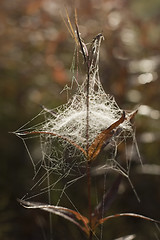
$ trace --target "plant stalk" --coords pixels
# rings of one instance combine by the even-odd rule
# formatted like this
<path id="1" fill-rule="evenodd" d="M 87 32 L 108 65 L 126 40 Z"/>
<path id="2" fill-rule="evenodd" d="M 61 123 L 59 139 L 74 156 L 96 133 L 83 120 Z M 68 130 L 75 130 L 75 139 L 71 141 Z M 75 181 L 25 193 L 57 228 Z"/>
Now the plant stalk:
<path id="1" fill-rule="evenodd" d="M 92 240 L 92 214 L 91 197 L 91 177 L 90 168 L 90 164 L 88 160 L 89 159 L 88 155 L 89 145 L 89 88 L 90 80 L 89 67 L 89 63 L 90 62 L 86 61 L 87 65 L 87 78 L 86 95 L 86 145 L 87 161 L 87 180 L 88 196 L 88 211 L 89 217 L 90 229 L 89 240 Z"/>
<path id="2" fill-rule="evenodd" d="M 89 57 L 84 51 L 84 50 L 81 38 L 80 38 L 78 26 L 76 21 L 75 23 L 77 35 L 80 46 L 84 60 L 86 64 L 87 79 L 86 92 L 86 156 L 87 154 L 86 161 L 87 159 L 86 168 L 87 179 L 88 197 L 88 212 L 89 216 L 90 228 L 89 240 L 92 240 L 92 215 L 91 198 L 91 176 L 90 171 L 89 154 L 88 155 L 89 147 L 89 95 L 90 77 L 90 61 Z"/>

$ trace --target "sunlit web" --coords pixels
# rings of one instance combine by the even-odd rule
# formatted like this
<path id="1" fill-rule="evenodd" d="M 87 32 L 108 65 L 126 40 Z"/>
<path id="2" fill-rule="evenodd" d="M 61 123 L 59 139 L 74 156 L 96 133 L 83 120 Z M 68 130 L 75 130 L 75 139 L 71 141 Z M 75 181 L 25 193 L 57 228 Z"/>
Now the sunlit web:
<path id="1" fill-rule="evenodd" d="M 99 53 L 101 41 L 103 38 L 101 34 L 99 34 L 92 41 L 89 54 L 92 54 L 89 72 L 90 80 L 88 101 L 89 99 L 89 107 L 88 111 L 89 115 L 89 121 L 86 127 L 86 116 L 87 112 L 86 107 L 86 102 L 87 94 L 86 89 L 87 81 L 85 76 L 82 84 L 79 85 L 75 75 L 74 78 L 77 84 L 77 91 L 68 101 L 68 102 L 54 109 L 48 109 L 44 107 L 40 113 L 30 121 L 15 132 L 16 135 L 22 139 L 27 150 L 34 168 L 34 177 L 35 183 L 30 190 L 28 196 L 24 197 L 28 199 L 47 193 L 52 190 L 60 191 L 60 196 L 64 195 L 67 188 L 86 175 L 86 157 L 82 149 L 86 150 L 86 128 L 88 127 L 88 143 L 90 146 L 98 134 L 99 134 L 121 118 L 123 111 L 120 109 L 113 96 L 106 94 L 100 81 L 99 74 Z M 127 156 L 125 165 L 117 160 L 118 147 L 122 144 L 126 145 L 127 139 L 130 138 L 133 144 L 135 141 L 135 136 L 133 126 L 130 120 L 133 113 L 125 112 L 125 120 L 114 130 L 114 134 L 109 141 L 104 143 L 103 151 L 100 154 L 102 159 L 97 158 L 94 162 L 91 172 L 94 175 L 101 174 L 105 174 L 108 169 L 116 170 L 125 176 L 129 179 L 130 163 L 131 158 Z M 39 159 L 33 157 L 33 152 L 27 147 L 28 141 L 33 138 L 37 138 L 39 145 Z M 43 116 L 44 120 L 35 125 L 36 124 Z M 59 204 L 61 196 L 56 203 Z M 59 185 L 62 180 L 63 184 L 59 186 Z"/>

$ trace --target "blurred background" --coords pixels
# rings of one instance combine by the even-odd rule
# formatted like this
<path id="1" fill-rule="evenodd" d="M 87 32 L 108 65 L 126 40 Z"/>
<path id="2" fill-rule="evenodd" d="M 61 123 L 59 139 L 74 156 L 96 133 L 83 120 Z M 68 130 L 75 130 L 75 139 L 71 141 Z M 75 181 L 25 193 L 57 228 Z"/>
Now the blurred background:
<path id="1" fill-rule="evenodd" d="M 18 0 L 1 0 L 0 5 L 0 124 L 1 128 L 0 135 L 1 158 L 0 165 L 0 239 L 7 240 L 51 240 L 49 233 L 49 223 L 48 214 L 35 210 L 27 210 L 20 206 L 16 199 L 22 197 L 28 190 L 34 174 L 32 165 L 22 141 L 9 132 L 15 131 L 41 111 L 41 104 L 51 109 L 67 101 L 66 92 L 60 93 L 65 86 L 71 84 L 72 73 L 71 68 L 74 50 L 74 41 L 71 37 L 63 21 L 62 16 L 66 19 L 65 7 L 67 8 L 71 21 L 74 22 L 74 7 L 77 8 L 81 35 L 87 44 L 101 31 L 105 38 L 101 46 L 100 61 L 100 75 L 105 91 L 115 96 L 117 102 L 122 109 L 135 109 L 139 106 L 139 111 L 136 117 L 136 137 L 144 167 L 137 167 L 138 155 L 134 159 L 135 164 L 131 177 L 133 183 L 141 199 L 139 204 L 126 180 L 125 185 L 125 191 L 119 196 L 108 214 L 123 212 L 136 212 L 160 220 L 160 114 L 160 7 L 160 0 L 154 0 L 80 0 L 75 2 L 59 0 L 30 0 L 26 1 Z M 153 224 L 140 220 L 122 218 L 104 224 L 104 239 L 113 239 L 130 234 L 136 233 L 135 239 L 145 240 L 160 239 L 160 232 Z M 55 216 L 53 220 L 53 239 L 86 239 L 75 226 L 60 218 Z M 76 197 L 75 191 L 72 197 Z"/>

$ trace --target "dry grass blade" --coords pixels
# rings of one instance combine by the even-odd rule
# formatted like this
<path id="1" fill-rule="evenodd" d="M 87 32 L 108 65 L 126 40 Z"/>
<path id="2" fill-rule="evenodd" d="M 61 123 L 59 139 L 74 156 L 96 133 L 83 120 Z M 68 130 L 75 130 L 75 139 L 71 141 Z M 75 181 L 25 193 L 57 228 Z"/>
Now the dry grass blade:
<path id="1" fill-rule="evenodd" d="M 89 60 L 88 57 L 88 52 L 87 48 L 85 44 L 82 40 L 80 36 L 80 34 L 78 25 L 78 21 L 77 12 L 75 8 L 75 24 L 77 36 L 78 40 L 77 40 L 79 43 L 80 47 L 84 60 L 87 65 L 87 71 L 89 71 L 89 67 L 88 63 L 89 65 L 88 60 Z"/>
<path id="2" fill-rule="evenodd" d="M 18 200 L 22 205 L 22 206 L 26 208 L 39 209 L 49 212 L 62 217 L 68 220 L 76 225 L 88 235 L 89 234 L 89 230 L 88 223 L 89 222 L 87 218 L 83 216 L 79 213 L 73 210 L 63 207 L 50 205 L 46 204 L 47 205 L 40 203 L 34 202 L 30 202 L 22 200 Z"/>
<path id="3" fill-rule="evenodd" d="M 84 50 L 84 46 L 85 46 L 85 50 L 87 49 L 85 45 L 83 44 L 85 43 L 82 43 L 82 41 L 80 37 L 79 31 L 77 23 L 75 23 L 76 29 L 76 31 L 78 39 L 82 53 L 82 54 L 84 58 L 85 63 L 87 63 L 87 59 L 86 52 L 88 54 L 86 50 L 85 52 Z"/>
<path id="4" fill-rule="evenodd" d="M 62 14 L 61 15 L 63 21 L 67 29 L 71 36 L 75 41 L 75 42 L 78 47 L 78 41 L 76 37 L 76 36 L 71 23 L 67 9 L 66 7 L 65 10 L 67 18 L 68 24 L 67 23 L 64 18 Z M 75 10 L 75 18 L 77 18 L 77 15 Z"/>
<path id="5" fill-rule="evenodd" d="M 77 12 L 75 8 L 75 24 L 77 36 L 77 38 L 71 22 L 69 16 L 67 9 L 65 7 L 65 10 L 67 18 L 68 24 L 66 22 L 62 14 L 61 15 L 64 23 L 70 34 L 74 40 L 76 44 L 77 48 L 80 44 L 80 46 L 82 53 L 83 56 L 86 63 L 87 63 L 87 61 L 88 51 L 86 46 L 83 42 L 80 36 L 78 25 L 78 21 Z"/>
<path id="6" fill-rule="evenodd" d="M 138 218 L 152 222 L 157 223 L 159 223 L 160 225 L 160 221 L 155 220 L 151 218 L 138 214 L 132 213 L 121 213 L 119 214 L 111 215 L 106 217 L 99 220 L 97 225 L 96 226 L 96 227 L 101 224 L 102 224 L 106 221 L 113 218 L 123 217 L 127 216 L 125 217 L 133 217 Z"/>
<path id="7" fill-rule="evenodd" d="M 111 130 L 113 130 L 119 126 L 120 124 L 124 122 L 125 118 L 125 113 L 123 110 L 123 113 L 120 119 L 112 124 L 111 126 L 101 132 L 95 139 L 89 148 L 88 153 L 88 161 L 92 161 L 96 158 L 100 151 L 102 147 L 106 142 L 107 140 L 113 136 L 114 132 Z"/>
<path id="8" fill-rule="evenodd" d="M 103 36 L 100 32 L 92 41 L 91 45 L 88 52 L 89 56 L 88 59 L 89 57 L 89 62 L 90 72 L 91 74 L 97 69 L 98 65 L 99 51 L 101 40 L 105 38 Z"/>
<path id="9" fill-rule="evenodd" d="M 130 121 L 134 118 L 138 111 L 138 109 L 134 111 L 129 114 L 129 119 Z"/>

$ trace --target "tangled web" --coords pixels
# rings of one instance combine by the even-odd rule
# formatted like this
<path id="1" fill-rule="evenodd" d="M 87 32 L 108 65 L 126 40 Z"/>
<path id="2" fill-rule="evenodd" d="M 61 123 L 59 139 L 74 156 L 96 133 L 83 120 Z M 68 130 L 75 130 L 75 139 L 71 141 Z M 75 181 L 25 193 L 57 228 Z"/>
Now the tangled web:
<path id="1" fill-rule="evenodd" d="M 99 78 L 99 52 L 101 41 L 103 37 L 100 33 L 92 41 L 89 52 L 87 53 L 90 57 L 89 76 L 88 80 L 87 77 L 82 84 L 77 86 L 77 91 L 67 103 L 53 110 L 49 110 L 45 108 L 42 111 L 38 116 L 44 115 L 45 120 L 41 123 L 29 128 L 25 125 L 20 129 L 15 132 L 15 134 L 22 138 L 26 146 L 26 139 L 37 136 L 40 138 L 40 144 L 42 152 L 42 158 L 40 162 L 35 163 L 31 156 L 30 156 L 35 169 L 35 176 L 42 169 L 47 172 L 50 176 L 52 172 L 62 179 L 69 177 L 70 178 L 69 183 L 72 183 L 85 175 L 86 165 L 86 157 L 82 149 L 86 150 L 87 143 L 90 146 L 101 132 L 109 127 L 121 118 L 123 112 L 117 104 L 113 96 L 105 93 Z M 125 112 L 125 119 L 119 126 L 113 129 L 114 133 L 108 142 L 104 142 L 103 147 L 110 145 L 109 146 L 108 150 L 104 151 L 103 156 L 104 161 L 99 165 L 105 170 L 107 168 L 113 168 L 119 171 L 125 175 L 127 175 L 127 171 L 120 164 L 116 159 L 118 145 L 123 142 L 128 138 L 134 138 L 134 133 L 132 124 L 130 120 L 134 113 Z M 47 175 L 45 172 L 40 181 L 43 182 Z M 54 189 L 56 184 L 54 183 L 50 184 L 50 188 Z M 87 91 L 87 81 L 89 81 L 89 87 Z M 86 136 L 86 131 L 88 131 L 88 139 Z M 87 100 L 88 102 L 88 110 L 87 107 Z"/>

